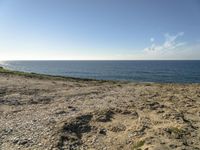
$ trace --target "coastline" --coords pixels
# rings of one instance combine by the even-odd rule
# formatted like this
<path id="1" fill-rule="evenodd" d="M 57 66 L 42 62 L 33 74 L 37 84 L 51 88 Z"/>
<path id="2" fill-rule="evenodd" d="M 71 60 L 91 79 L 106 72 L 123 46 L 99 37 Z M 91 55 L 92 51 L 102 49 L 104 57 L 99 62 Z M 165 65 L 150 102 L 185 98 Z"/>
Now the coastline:
<path id="1" fill-rule="evenodd" d="M 176 61 L 166 61 L 161 61 L 92 61 L 94 62 L 88 61 L 9 61 L 0 63 L 4 67 L 8 69 L 29 72 L 29 73 L 33 72 L 41 74 L 62 76 L 80 78 L 89 78 L 89 79 L 122 81 L 135 82 L 144 82 L 167 83 L 200 83 L 199 75 L 200 73 L 199 67 L 200 61 L 194 60 L 196 61 L 188 61 L 184 60 Z"/>
<path id="2" fill-rule="evenodd" d="M 122 149 L 149 149 L 200 149 L 200 145 L 199 141 L 200 137 L 200 84 L 198 83 L 147 83 L 120 81 L 100 80 L 86 79 L 47 75 L 6 70 L 0 67 L 0 136 L 2 140 L 0 142 L 0 149 L 23 149 L 27 150 L 34 149 L 79 149 L 107 149 L 111 150 Z"/>
<path id="3" fill-rule="evenodd" d="M 182 82 L 184 83 L 178 82 L 150 82 L 140 81 L 124 80 L 109 80 L 101 79 L 85 78 L 73 77 L 69 76 L 57 75 L 45 74 L 32 72 L 28 72 L 13 70 L 8 69 L 4 67 L 0 66 L 0 73 L 12 75 L 16 75 L 20 76 L 33 78 L 44 79 L 60 80 L 64 80 L 85 81 L 90 81 L 103 82 L 121 83 L 129 83 L 146 84 L 178 84 L 182 85 L 193 84 L 200 84 L 200 83 L 192 82 Z"/>
<path id="4" fill-rule="evenodd" d="M 111 82 L 116 83 L 118 82 L 123 83 L 127 83 L 132 81 L 128 81 L 112 80 L 107 80 L 99 79 L 83 78 L 73 77 L 58 75 L 43 74 L 31 72 L 15 71 L 16 70 L 5 69 L 5 68 L 0 66 L 0 73 L 12 75 L 14 75 L 26 77 L 42 79 L 53 80 L 66 80 L 83 81 L 92 81 L 101 82 L 99 83 L 104 82 Z M 143 83 L 154 83 L 152 82 L 140 82 Z M 138 83 L 137 81 L 136 83 Z"/>

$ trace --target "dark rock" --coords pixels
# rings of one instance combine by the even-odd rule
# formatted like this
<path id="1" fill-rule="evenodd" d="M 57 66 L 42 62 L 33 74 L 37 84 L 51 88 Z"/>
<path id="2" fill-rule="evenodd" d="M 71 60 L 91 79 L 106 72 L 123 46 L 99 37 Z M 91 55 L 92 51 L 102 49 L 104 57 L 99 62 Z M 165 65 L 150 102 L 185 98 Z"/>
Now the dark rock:
<path id="1" fill-rule="evenodd" d="M 22 140 L 17 143 L 20 145 L 24 145 L 28 143 L 28 140 L 24 139 L 26 140 Z"/>
<path id="2" fill-rule="evenodd" d="M 27 147 L 30 146 L 31 143 L 33 143 L 31 140 L 27 139 L 19 139 L 17 143 L 18 145 L 22 145 Z"/>
<path id="3" fill-rule="evenodd" d="M 72 111 L 76 111 L 76 108 L 72 106 L 68 106 L 68 108 Z"/>
<path id="4" fill-rule="evenodd" d="M 12 143 L 13 141 L 13 144 L 16 144 L 20 141 L 18 140 L 20 139 L 17 138 L 13 139 Z"/>
<path id="5" fill-rule="evenodd" d="M 1 131 L 3 135 L 8 135 L 12 133 L 13 131 L 13 129 L 9 128 L 7 128 Z"/>
<path id="6" fill-rule="evenodd" d="M 57 115 L 66 114 L 66 111 L 62 110 L 58 111 L 55 113 Z"/>
<path id="7" fill-rule="evenodd" d="M 103 128 L 99 130 L 99 134 L 107 135 L 106 134 L 107 130 L 104 128 Z"/>

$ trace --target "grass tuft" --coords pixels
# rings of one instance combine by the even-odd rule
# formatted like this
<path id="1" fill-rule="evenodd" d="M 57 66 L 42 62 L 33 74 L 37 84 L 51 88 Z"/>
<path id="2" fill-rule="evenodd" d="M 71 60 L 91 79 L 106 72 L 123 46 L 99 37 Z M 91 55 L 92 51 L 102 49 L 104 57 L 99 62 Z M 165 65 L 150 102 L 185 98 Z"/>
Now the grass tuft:
<path id="1" fill-rule="evenodd" d="M 146 143 L 144 142 L 146 141 L 142 140 L 138 142 L 137 142 L 133 145 L 132 150 L 134 150 L 138 149 L 144 145 Z"/>
<path id="2" fill-rule="evenodd" d="M 184 130 L 180 128 L 176 127 L 170 127 L 169 129 L 171 133 L 180 134 L 184 133 Z"/>

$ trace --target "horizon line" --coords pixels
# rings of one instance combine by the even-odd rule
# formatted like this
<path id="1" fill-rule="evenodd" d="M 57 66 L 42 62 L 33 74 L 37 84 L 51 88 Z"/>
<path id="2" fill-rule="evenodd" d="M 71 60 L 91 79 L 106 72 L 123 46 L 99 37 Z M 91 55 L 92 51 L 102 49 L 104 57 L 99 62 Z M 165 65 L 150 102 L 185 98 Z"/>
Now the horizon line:
<path id="1" fill-rule="evenodd" d="M 31 60 L 22 59 L 20 60 L 0 60 L 0 62 L 5 61 L 200 61 L 200 59 L 131 59 L 133 60 L 129 59 L 131 60 L 122 59 L 118 59 L 108 60 L 110 59 L 106 60 L 98 60 L 100 59 L 94 60 L 85 60 L 87 59 L 83 60 L 81 59 L 77 60 L 79 59 L 75 60 L 63 60 L 65 59 L 61 60 L 52 59 L 46 60 L 47 59 L 41 60 L 43 59 L 39 60 L 35 59 Z"/>

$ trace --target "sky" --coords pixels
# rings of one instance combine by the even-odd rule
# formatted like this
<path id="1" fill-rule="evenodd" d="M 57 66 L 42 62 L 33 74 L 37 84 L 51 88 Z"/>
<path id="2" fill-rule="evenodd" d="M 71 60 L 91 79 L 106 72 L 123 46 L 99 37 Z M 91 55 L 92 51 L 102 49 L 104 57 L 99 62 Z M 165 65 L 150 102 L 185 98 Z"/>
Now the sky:
<path id="1" fill-rule="evenodd" d="M 200 59 L 200 0 L 0 0 L 0 60 L 178 60 L 183 59 L 185 60 Z"/>

